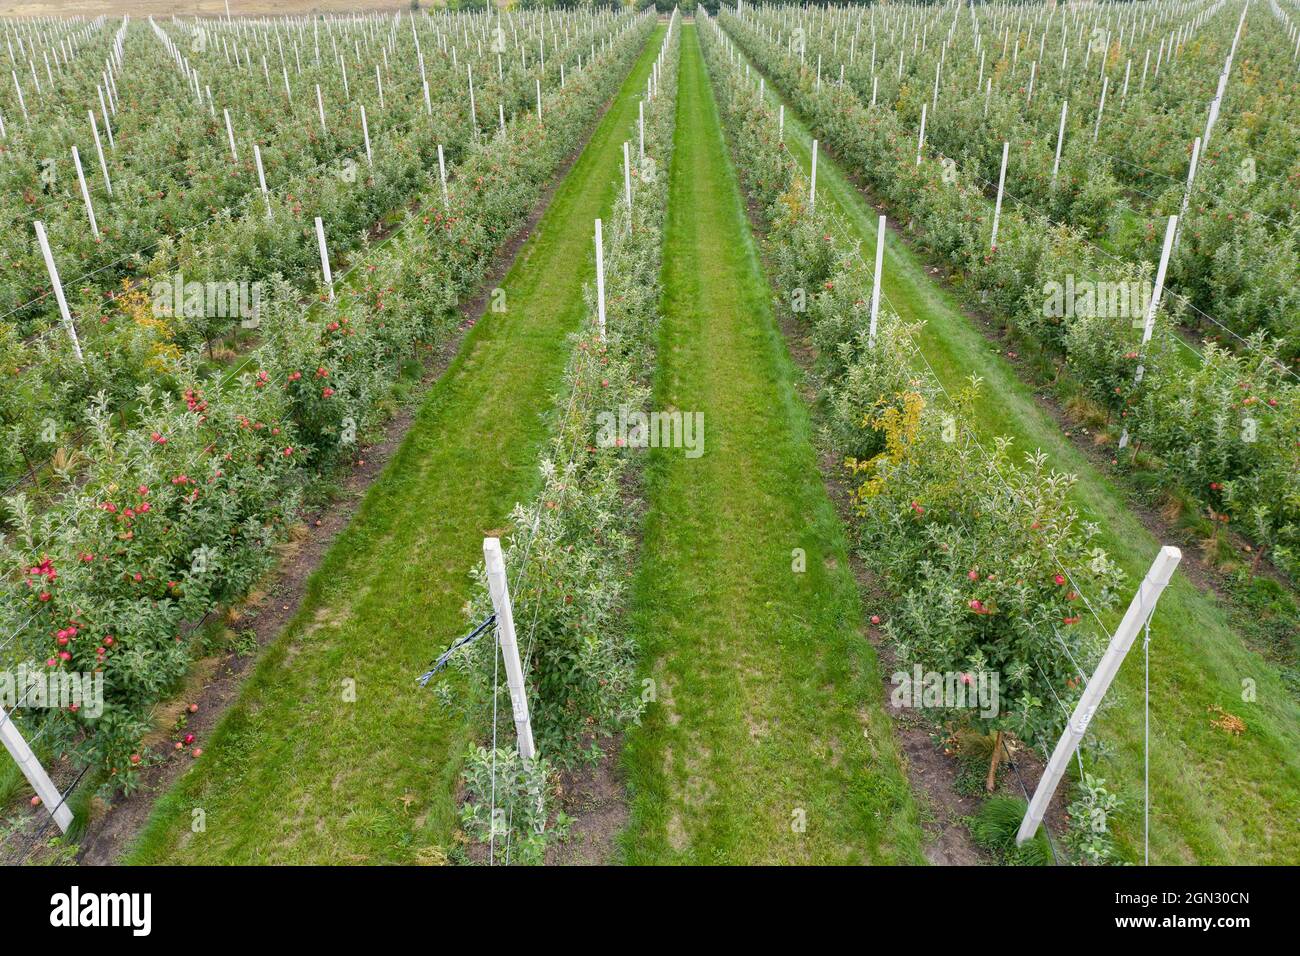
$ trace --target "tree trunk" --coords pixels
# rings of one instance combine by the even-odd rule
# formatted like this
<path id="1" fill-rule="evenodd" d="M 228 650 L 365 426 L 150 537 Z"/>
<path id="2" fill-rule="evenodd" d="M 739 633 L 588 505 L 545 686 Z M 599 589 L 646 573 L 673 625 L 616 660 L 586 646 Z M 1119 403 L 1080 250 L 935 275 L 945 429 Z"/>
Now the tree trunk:
<path id="1" fill-rule="evenodd" d="M 1256 549 L 1253 559 L 1250 574 L 1252 579 L 1257 576 L 1259 566 L 1264 555 L 1265 547 L 1261 546 Z"/>
<path id="2" fill-rule="evenodd" d="M 37 478 L 34 466 L 29 456 L 25 447 L 20 442 L 19 447 L 28 468 L 30 478 L 33 485 L 37 485 Z"/>
<path id="3" fill-rule="evenodd" d="M 996 776 L 1002 753 L 1002 731 L 995 731 L 994 738 L 993 751 L 989 767 L 986 783 L 986 791 L 991 793 L 995 790 L 996 782 Z"/>

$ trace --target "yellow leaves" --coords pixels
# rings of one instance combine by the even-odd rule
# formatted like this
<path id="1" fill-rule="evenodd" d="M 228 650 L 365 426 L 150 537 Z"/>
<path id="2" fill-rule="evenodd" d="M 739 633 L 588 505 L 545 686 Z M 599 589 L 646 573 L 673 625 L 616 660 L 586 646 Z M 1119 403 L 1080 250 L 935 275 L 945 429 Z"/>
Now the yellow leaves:
<path id="1" fill-rule="evenodd" d="M 925 399 L 918 391 L 900 393 L 892 404 L 881 398 L 863 418 L 862 426 L 885 434 L 885 450 L 865 463 L 851 458 L 845 463 L 854 474 L 871 471 L 873 475 L 854 491 L 854 497 L 860 500 L 880 494 L 885 488 L 888 468 L 897 466 L 907 461 L 920 431 Z"/>
<path id="2" fill-rule="evenodd" d="M 895 462 L 901 461 L 908 448 L 914 441 L 920 428 L 922 414 L 925 406 L 925 401 L 921 394 L 913 391 L 902 394 L 902 408 L 895 406 L 887 408 L 874 428 L 885 433 L 887 446 L 886 454 Z"/>
<path id="3" fill-rule="evenodd" d="M 174 344 L 175 332 L 167 320 L 157 314 L 152 298 L 142 289 L 129 287 L 129 283 L 124 283 L 125 291 L 114 300 L 120 313 L 129 318 L 138 335 L 137 340 L 144 348 L 147 354 L 146 363 L 151 370 L 161 373 L 171 373 L 184 356 L 182 350 Z"/>
<path id="4" fill-rule="evenodd" d="M 1241 76 L 1241 82 L 1248 87 L 1253 87 L 1257 83 L 1260 76 L 1260 70 L 1249 61 L 1242 59 L 1239 64 Z"/>
<path id="5" fill-rule="evenodd" d="M 163 373 L 172 371 L 181 359 L 183 354 L 180 348 L 170 343 L 158 343 L 153 346 L 148 364 L 150 368 Z"/>

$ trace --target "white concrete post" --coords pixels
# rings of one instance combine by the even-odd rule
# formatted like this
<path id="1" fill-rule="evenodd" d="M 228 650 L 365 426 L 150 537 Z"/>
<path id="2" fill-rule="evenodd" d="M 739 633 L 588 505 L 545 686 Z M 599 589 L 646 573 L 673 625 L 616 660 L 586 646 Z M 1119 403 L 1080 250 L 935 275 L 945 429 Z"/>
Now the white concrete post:
<path id="1" fill-rule="evenodd" d="M 438 143 L 438 155 L 440 182 L 444 201 L 445 208 L 449 210 L 449 198 L 443 145 Z"/>
<path id="2" fill-rule="evenodd" d="M 532 731 L 526 691 L 515 631 L 512 606 L 507 583 L 504 559 L 499 538 L 489 537 L 484 539 L 484 554 L 489 590 L 496 617 L 495 629 L 505 665 L 517 737 L 519 755 L 526 761 L 532 761 L 536 754 Z"/>
<path id="3" fill-rule="evenodd" d="M 467 64 L 467 70 L 469 97 L 469 101 L 471 124 L 471 128 L 475 135 L 477 135 L 477 118 L 472 73 L 472 64 Z"/>
<path id="4" fill-rule="evenodd" d="M 598 325 L 600 341 L 604 341 L 606 333 L 606 315 L 602 222 L 599 217 L 595 222 L 595 240 L 598 308 Z"/>
<path id="5" fill-rule="evenodd" d="M 1187 213 L 1192 187 L 1197 170 L 1201 146 L 1201 140 L 1198 136 L 1194 142 L 1187 181 L 1179 215 L 1179 225 L 1175 234 L 1174 247 L 1176 251 L 1181 232 L 1181 225 Z"/>
<path id="6" fill-rule="evenodd" d="M 916 165 L 919 166 L 921 162 L 924 142 L 926 122 L 927 118 L 927 104 L 922 103 L 922 109 L 918 139 L 918 143 L 916 161 Z"/>
<path id="7" fill-rule="evenodd" d="M 1145 315 L 1141 342 L 1142 348 L 1149 342 L 1153 334 L 1156 319 L 1162 296 L 1163 286 L 1179 220 L 1179 216 L 1169 216 L 1161 257 L 1152 290 L 1152 295 Z M 1144 377 L 1145 367 L 1140 361 L 1135 371 L 1134 385 L 1140 384 Z M 1122 450 L 1129 444 L 1129 433 L 1127 425 L 1123 430 L 1118 446 Z"/>
<path id="8" fill-rule="evenodd" d="M 818 155 L 819 147 L 818 140 L 814 139 L 812 143 L 811 168 L 810 197 L 810 211 L 815 213 L 817 176 Z"/>
<path id="9" fill-rule="evenodd" d="M 56 298 L 62 320 L 72 345 L 73 351 L 79 363 L 84 364 L 84 359 L 75 327 L 67 305 L 59 274 L 50 247 L 43 222 L 38 220 L 34 222 L 34 227 Z"/>
<path id="10" fill-rule="evenodd" d="M 1054 162 L 1052 172 L 1051 183 L 1054 188 L 1057 181 L 1066 123 L 1068 106 L 1068 100 L 1063 102 Z"/>
<path id="11" fill-rule="evenodd" d="M 233 161 L 238 162 L 238 156 L 231 122 L 228 109 L 223 109 L 224 120 L 228 135 L 228 141 Z"/>
<path id="12" fill-rule="evenodd" d="M 111 180 L 109 175 L 96 120 L 92 109 L 87 111 L 92 125 L 92 130 L 99 160 L 105 181 L 107 193 L 111 196 L 112 192 Z"/>
<path id="13" fill-rule="evenodd" d="M 72 814 L 46 772 L 6 711 L 0 705 L 0 738 L 16 763 L 62 831 L 66 833 L 72 822 Z"/>
<path id="14" fill-rule="evenodd" d="M 328 288 L 330 301 L 333 301 L 335 297 L 328 251 L 321 217 L 317 216 L 315 220 L 315 229 L 317 237 L 324 280 Z"/>
<path id="15" fill-rule="evenodd" d="M 71 149 L 81 192 L 86 209 L 93 237 L 98 239 L 99 235 L 96 218 L 77 147 L 73 145 Z"/>
<path id="16" fill-rule="evenodd" d="M 272 212 L 269 197 L 259 145 L 254 143 L 253 149 L 260 190 L 263 196 L 268 219 L 272 218 Z"/>
<path id="17" fill-rule="evenodd" d="M 359 104 L 360 108 L 360 113 L 363 130 L 363 135 L 367 158 L 368 165 L 373 167 L 373 160 L 370 139 L 368 131 L 368 124 L 366 112 L 364 104 Z"/>
<path id="18" fill-rule="evenodd" d="M 1094 144 L 1098 139 L 1105 104 L 1109 78 L 1103 76 L 1103 81 L 1094 133 Z"/>
<path id="19" fill-rule="evenodd" d="M 999 177 L 998 190 L 995 206 L 991 240 L 991 249 L 996 250 L 997 237 L 1004 190 L 1006 172 L 1009 154 L 1009 141 L 1004 141 L 1004 146 Z"/>
<path id="20" fill-rule="evenodd" d="M 629 228 L 631 223 L 632 195 L 631 190 L 630 167 L 630 144 L 626 141 L 623 142 L 623 163 L 625 194 L 625 199 L 629 214 Z"/>
<path id="21" fill-rule="evenodd" d="M 1170 580 L 1181 559 L 1181 552 L 1177 547 L 1166 546 L 1161 549 L 1129 606 L 1108 647 L 1081 696 L 1040 780 L 1018 831 L 1016 842 L 1022 844 L 1034 836 L 1070 760 L 1071 754 L 1077 749 L 1134 640 L 1153 612 L 1157 601 Z"/>
<path id="22" fill-rule="evenodd" d="M 874 279 L 871 300 L 870 322 L 869 329 L 869 347 L 874 348 L 877 334 L 879 306 L 880 305 L 883 260 L 886 232 L 886 215 L 879 216 L 874 268 Z"/>

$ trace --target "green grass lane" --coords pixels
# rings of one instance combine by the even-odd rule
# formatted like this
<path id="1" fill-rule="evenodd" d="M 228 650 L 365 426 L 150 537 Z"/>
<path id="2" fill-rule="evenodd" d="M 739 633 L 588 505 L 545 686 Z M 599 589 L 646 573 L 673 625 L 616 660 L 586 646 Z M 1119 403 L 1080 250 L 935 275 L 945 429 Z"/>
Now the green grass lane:
<path id="1" fill-rule="evenodd" d="M 469 570 L 480 560 L 483 534 L 501 529 L 514 502 L 527 498 L 538 482 L 537 462 L 547 430 L 544 416 L 568 355 L 568 334 L 579 326 L 584 310 L 581 286 L 593 269 L 592 222 L 612 209 L 623 142 L 635 125 L 638 101 L 665 29 L 653 33 L 626 81 L 503 282 L 507 313 L 488 313 L 467 336 L 454 362 L 431 390 L 403 444 L 312 578 L 302 608 L 263 658 L 192 771 L 162 798 L 127 861 L 138 863 L 400 863 L 437 860 L 450 844 L 457 818 L 454 793 L 461 757 L 473 735 L 465 720 L 448 714 L 414 681 L 423 666 L 465 628 L 462 608 L 470 594 Z M 193 809 L 206 812 L 206 832 L 190 832 Z M 344 700 L 346 686 L 355 686 L 355 702 Z"/>
<path id="2" fill-rule="evenodd" d="M 664 296 L 654 408 L 704 413 L 704 454 L 689 460 L 679 448 L 652 451 L 647 476 L 650 509 L 631 601 L 648 677 L 654 679 L 658 701 L 626 739 L 625 759 L 632 798 L 631 820 L 622 845 L 632 863 L 923 863 L 917 814 L 892 738 L 872 648 L 860 631 L 861 607 L 846 556 L 846 538 L 818 472 L 807 411 L 796 391 L 798 376 L 778 327 L 725 142 L 694 25 L 684 25 L 675 147 L 663 271 Z M 795 548 L 806 552 L 806 571 L 794 572 Z"/>
<path id="3" fill-rule="evenodd" d="M 1244 646 L 1221 607 L 1180 572 L 1161 600 L 1152 628 L 1151 862 L 1155 863 L 1284 863 L 1300 858 L 1300 711 L 1272 666 Z M 1100 542 L 1128 573 L 1132 589 L 1122 598 L 1125 605 L 1160 546 L 1130 508 L 1124 491 L 1077 449 L 1014 369 L 962 312 L 959 298 L 930 275 L 923 261 L 893 234 L 887 236 L 882 285 L 886 304 L 906 319 L 926 322 L 918 342 L 934 372 L 950 390 L 974 373 L 985 380 L 972 427 L 986 440 L 998 434 L 1011 435 L 1022 452 L 1043 449 L 1056 469 L 1079 476 L 1073 497 L 1086 516 L 1101 524 Z M 1143 753 L 1142 674 L 1140 641 L 1117 679 L 1118 705 L 1098 718 L 1093 731 L 1116 752 L 1090 769 L 1127 798 L 1127 808 L 1114 823 L 1117 837 L 1133 858 L 1141 858 Z M 817 202 L 831 207 L 858 242 L 865 262 L 874 262 L 878 213 L 848 179 L 840 165 L 821 152 L 818 164 Z M 773 102 L 785 102 L 785 139 L 806 172 L 810 166 L 811 134 L 789 102 L 779 98 L 768 83 Z M 1214 706 L 1244 718 L 1248 731 L 1237 738 L 1211 726 Z M 1253 688 L 1255 700 L 1242 699 Z"/>

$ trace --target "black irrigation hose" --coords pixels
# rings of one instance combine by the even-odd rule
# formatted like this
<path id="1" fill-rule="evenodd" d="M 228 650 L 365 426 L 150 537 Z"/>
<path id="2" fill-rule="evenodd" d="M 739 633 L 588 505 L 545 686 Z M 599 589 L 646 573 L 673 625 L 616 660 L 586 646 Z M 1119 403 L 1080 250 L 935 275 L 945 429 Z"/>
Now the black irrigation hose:
<path id="1" fill-rule="evenodd" d="M 49 808 L 49 818 L 36 833 L 35 841 L 39 842 L 48 828 L 54 821 L 54 816 L 59 808 L 62 807 L 90 768 L 90 764 L 85 764 L 70 786 L 63 793 L 58 803 L 53 807 Z"/>
<path id="2" fill-rule="evenodd" d="M 493 612 L 471 632 L 455 642 L 432 664 L 430 669 L 417 679 L 420 686 L 425 687 L 431 678 L 447 664 L 455 651 L 478 638 L 496 621 L 496 616 Z"/>

